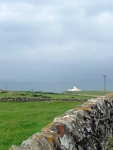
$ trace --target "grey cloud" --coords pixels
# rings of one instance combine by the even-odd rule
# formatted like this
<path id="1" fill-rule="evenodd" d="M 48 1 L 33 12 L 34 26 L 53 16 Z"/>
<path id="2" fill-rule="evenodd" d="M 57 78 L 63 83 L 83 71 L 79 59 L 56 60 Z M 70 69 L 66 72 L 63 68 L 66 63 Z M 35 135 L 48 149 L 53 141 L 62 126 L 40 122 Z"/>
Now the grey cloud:
<path id="1" fill-rule="evenodd" d="M 95 1 L 90 1 L 85 0 L 77 1 L 72 0 L 70 1 L 48 1 L 50 0 L 42 1 L 21 1 L 17 2 L 12 0 L 9 4 L 9 1 L 0 2 L 4 7 L 2 7 L 2 13 L 0 10 L 0 47 L 1 45 L 0 54 L 0 61 L 5 67 L 0 67 L 3 71 L 3 77 L 8 67 L 9 77 L 16 78 L 18 73 L 22 80 L 22 75 L 24 79 L 29 73 L 28 79 L 30 79 L 30 76 L 36 78 L 37 75 L 46 79 L 45 74 L 51 78 L 57 77 L 58 79 L 62 79 L 62 75 L 66 78 L 74 78 L 73 72 L 77 76 L 87 76 L 87 74 L 101 74 L 101 72 L 109 72 L 111 66 L 112 56 L 112 51 L 113 43 L 112 45 L 113 31 L 113 22 L 112 18 L 113 14 L 112 10 L 113 2 L 109 0 L 105 1 L 100 0 L 99 2 Z M 113 74 L 112 70 L 109 74 Z M 22 74 L 18 72 L 21 70 Z M 13 73 L 15 69 L 16 73 Z M 35 75 L 31 75 L 35 73 Z"/>

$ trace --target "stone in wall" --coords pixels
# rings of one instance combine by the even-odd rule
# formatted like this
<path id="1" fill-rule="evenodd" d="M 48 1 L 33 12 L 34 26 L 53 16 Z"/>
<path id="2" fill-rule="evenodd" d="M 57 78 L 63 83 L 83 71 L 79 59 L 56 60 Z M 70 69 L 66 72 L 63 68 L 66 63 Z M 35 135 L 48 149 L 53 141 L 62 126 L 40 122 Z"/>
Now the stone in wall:
<path id="1" fill-rule="evenodd" d="M 73 98 L 33 98 L 19 97 L 14 98 L 12 97 L 2 97 L 1 99 L 0 97 L 0 101 L 19 101 L 23 102 L 36 101 L 54 101 L 52 100 L 59 101 L 76 101 L 83 102 L 87 100 Z"/>
<path id="2" fill-rule="evenodd" d="M 33 135 L 28 139 L 22 143 L 19 147 L 15 146 L 11 146 L 10 150 L 107 150 L 108 148 L 108 144 L 106 140 L 108 136 L 113 134 L 113 95 L 111 94 L 104 97 L 102 97 L 94 99 L 89 100 L 81 105 L 68 111 L 62 115 L 55 118 L 53 122 L 48 125 L 44 128 L 43 128 L 41 132 Z"/>

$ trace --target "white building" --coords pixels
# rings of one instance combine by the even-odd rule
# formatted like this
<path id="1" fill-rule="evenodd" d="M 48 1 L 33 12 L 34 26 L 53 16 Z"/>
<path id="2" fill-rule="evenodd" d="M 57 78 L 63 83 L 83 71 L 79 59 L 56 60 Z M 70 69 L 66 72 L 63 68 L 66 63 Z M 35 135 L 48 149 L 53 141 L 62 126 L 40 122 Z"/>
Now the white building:
<path id="1" fill-rule="evenodd" d="M 68 91 L 81 91 L 81 89 L 78 89 L 75 85 L 74 83 L 74 88 L 72 89 L 68 89 Z"/>

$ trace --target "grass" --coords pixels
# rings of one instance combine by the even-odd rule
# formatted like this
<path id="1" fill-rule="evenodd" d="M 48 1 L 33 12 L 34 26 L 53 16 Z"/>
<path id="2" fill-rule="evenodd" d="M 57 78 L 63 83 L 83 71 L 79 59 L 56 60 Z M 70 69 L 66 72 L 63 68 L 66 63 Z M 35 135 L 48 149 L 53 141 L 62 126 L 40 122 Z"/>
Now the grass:
<path id="1" fill-rule="evenodd" d="M 77 91 L 75 92 L 67 91 L 62 93 L 65 94 L 69 95 L 74 96 L 79 99 L 84 99 L 89 100 L 87 99 L 95 98 L 100 96 L 104 96 L 105 95 L 105 91 Z M 112 93 L 112 91 L 106 91 L 106 94 Z"/>
<path id="2" fill-rule="evenodd" d="M 0 93 L 0 98 L 3 97 L 10 97 L 14 98 L 16 97 L 20 97 L 33 98 L 31 97 L 38 98 L 73 98 L 80 99 L 89 100 L 87 99 L 95 98 L 100 96 L 105 95 L 105 92 L 103 91 L 80 91 L 72 92 L 66 91 L 62 93 L 58 93 L 42 92 L 38 92 L 22 91 L 5 91 L 1 90 Z M 107 94 L 110 93 L 111 93 L 111 91 L 107 91 L 106 94 Z"/>
<path id="3" fill-rule="evenodd" d="M 3 150 L 9 149 L 11 145 L 19 145 L 25 140 L 33 134 L 37 132 L 40 132 L 43 127 L 52 122 L 55 117 L 62 114 L 68 110 L 77 106 L 81 104 L 80 102 L 73 102 L 65 101 L 67 102 L 58 101 L 60 102 L 54 101 L 48 102 L 44 101 L 46 102 L 29 102 L 25 103 L 19 102 L 0 102 L 0 145 L 0 149 Z"/>

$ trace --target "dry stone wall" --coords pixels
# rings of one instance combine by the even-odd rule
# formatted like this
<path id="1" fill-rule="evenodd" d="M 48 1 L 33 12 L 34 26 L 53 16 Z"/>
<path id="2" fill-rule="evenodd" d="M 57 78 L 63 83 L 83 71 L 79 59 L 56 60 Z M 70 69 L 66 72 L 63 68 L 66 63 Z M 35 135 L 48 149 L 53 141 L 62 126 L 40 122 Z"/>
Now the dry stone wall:
<path id="1" fill-rule="evenodd" d="M 108 136 L 112 136 L 113 132 L 113 94 L 111 94 L 104 97 L 102 97 L 94 99 L 89 100 L 81 105 L 68 111 L 62 115 L 55 118 L 53 122 L 48 125 L 44 128 L 42 130 L 40 133 L 36 133 L 34 134 L 20 145 L 19 147 L 14 145 L 9 149 L 12 150 L 107 150 L 108 148 L 108 143 L 106 140 Z"/>
<path id="2" fill-rule="evenodd" d="M 0 97 L 0 101 L 13 101 L 26 102 L 40 101 L 77 101 L 82 102 L 86 101 L 86 100 L 74 98 L 33 98 L 19 97 L 14 98 L 12 97 L 2 97 L 1 99 Z"/>

